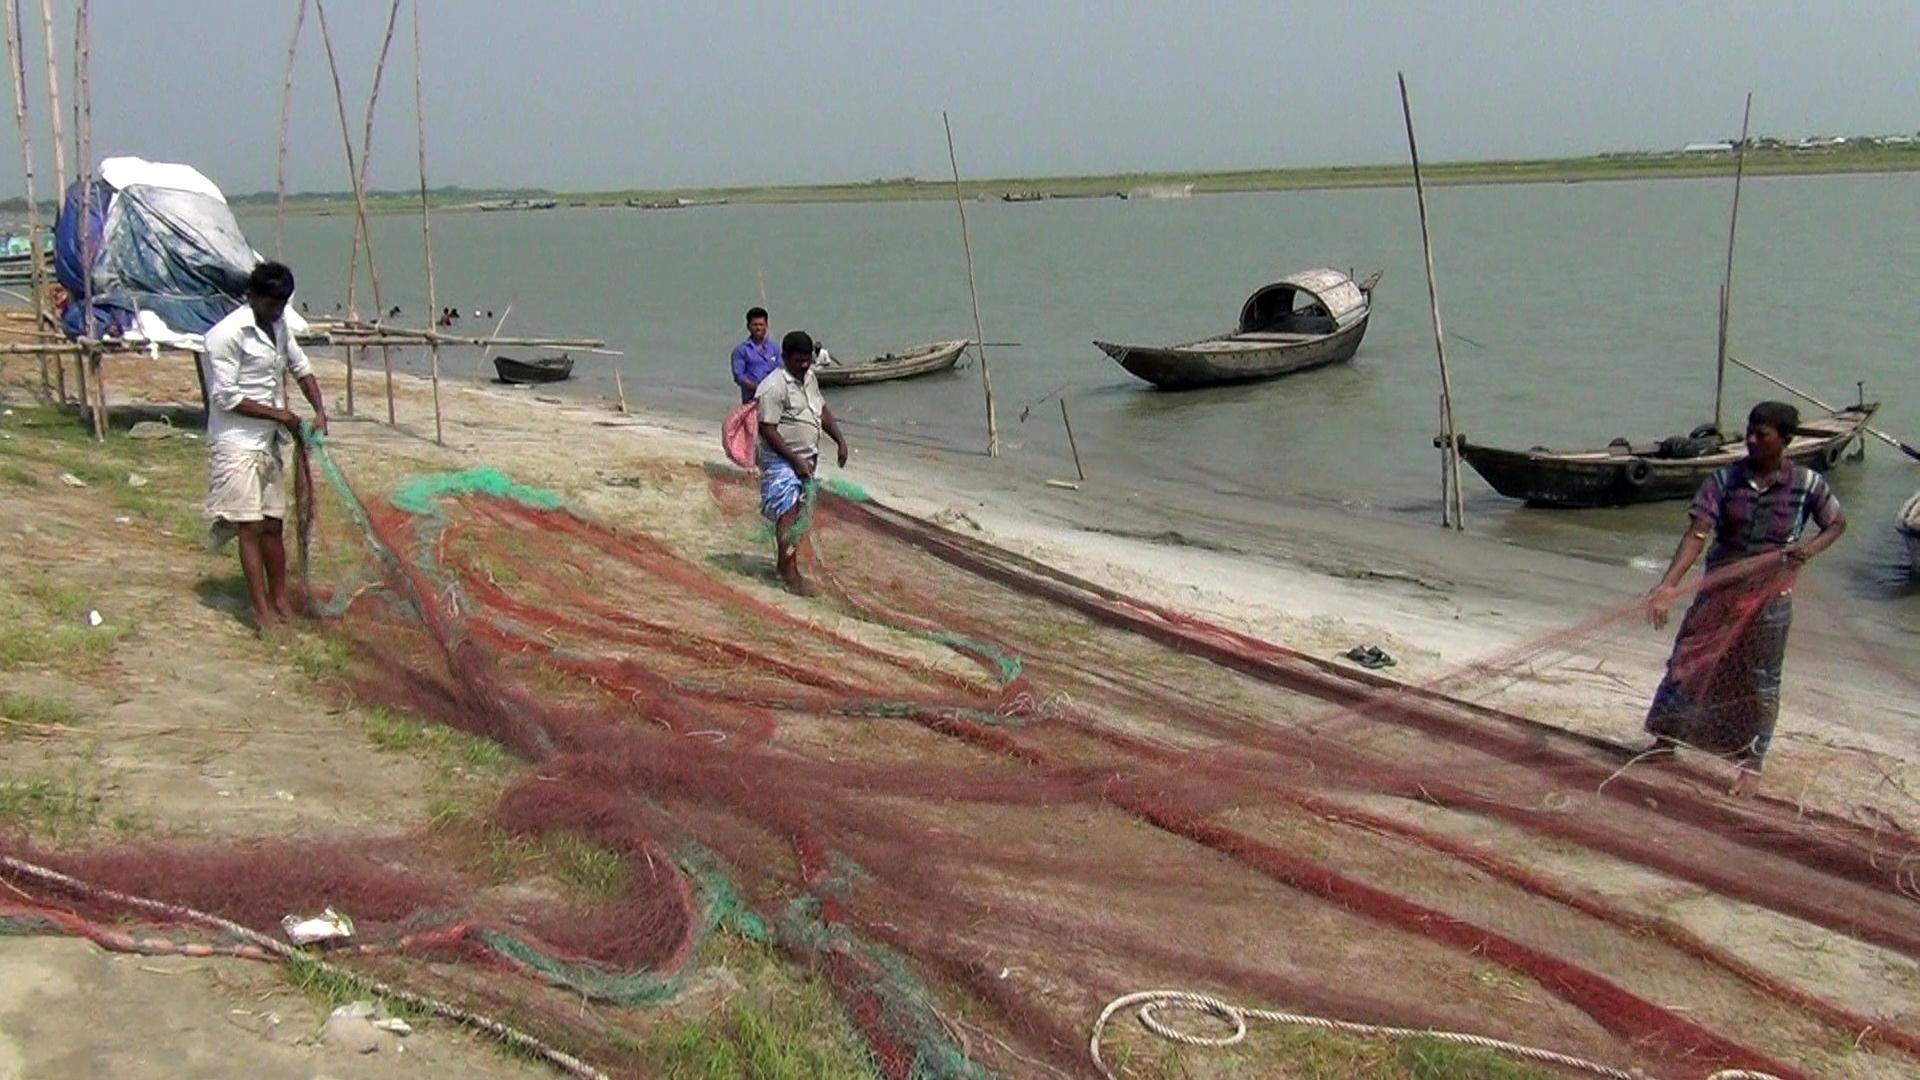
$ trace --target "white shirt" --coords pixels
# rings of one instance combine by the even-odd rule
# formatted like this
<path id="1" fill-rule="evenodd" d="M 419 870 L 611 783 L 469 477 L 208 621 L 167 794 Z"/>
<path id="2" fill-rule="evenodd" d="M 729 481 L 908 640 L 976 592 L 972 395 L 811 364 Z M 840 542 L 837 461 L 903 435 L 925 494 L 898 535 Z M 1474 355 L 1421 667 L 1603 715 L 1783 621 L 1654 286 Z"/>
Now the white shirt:
<path id="1" fill-rule="evenodd" d="M 796 383 L 784 364 L 767 375 L 758 385 L 755 393 L 759 423 L 775 424 L 782 439 L 794 453 L 804 456 L 816 455 L 826 405 L 814 372 L 809 369 L 803 382 Z"/>
<path id="2" fill-rule="evenodd" d="M 271 407 L 280 407 L 283 389 L 283 368 L 297 379 L 312 374 L 307 355 L 290 333 L 284 316 L 275 326 L 271 335 L 259 328 L 250 305 L 244 304 L 207 331 L 205 360 L 209 403 L 207 444 L 264 451 L 273 449 L 281 425 L 269 420 L 246 416 L 234 411 L 244 399 Z"/>

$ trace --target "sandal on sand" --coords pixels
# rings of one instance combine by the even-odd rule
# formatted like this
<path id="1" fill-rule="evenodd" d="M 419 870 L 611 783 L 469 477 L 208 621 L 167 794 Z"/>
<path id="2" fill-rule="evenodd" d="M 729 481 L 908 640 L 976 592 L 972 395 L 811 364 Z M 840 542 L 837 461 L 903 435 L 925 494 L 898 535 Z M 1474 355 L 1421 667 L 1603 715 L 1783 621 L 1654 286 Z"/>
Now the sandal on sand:
<path id="1" fill-rule="evenodd" d="M 1374 670 L 1395 666 L 1396 661 L 1376 645 L 1361 645 L 1353 648 L 1341 655 L 1367 669 Z"/>

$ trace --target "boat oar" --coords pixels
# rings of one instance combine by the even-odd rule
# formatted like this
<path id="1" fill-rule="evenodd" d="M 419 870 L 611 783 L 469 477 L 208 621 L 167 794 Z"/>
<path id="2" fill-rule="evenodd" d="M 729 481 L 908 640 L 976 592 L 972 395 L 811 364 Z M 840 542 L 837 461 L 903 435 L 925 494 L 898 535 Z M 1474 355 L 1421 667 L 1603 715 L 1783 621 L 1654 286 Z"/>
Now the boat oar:
<path id="1" fill-rule="evenodd" d="M 1796 396 L 1830 413 L 1839 412 L 1834 407 L 1803 391 L 1729 354 L 1727 361 Z M 1920 450 L 1869 425 L 1864 425 L 1864 431 L 1900 451 L 1913 460 L 1920 461 Z"/>

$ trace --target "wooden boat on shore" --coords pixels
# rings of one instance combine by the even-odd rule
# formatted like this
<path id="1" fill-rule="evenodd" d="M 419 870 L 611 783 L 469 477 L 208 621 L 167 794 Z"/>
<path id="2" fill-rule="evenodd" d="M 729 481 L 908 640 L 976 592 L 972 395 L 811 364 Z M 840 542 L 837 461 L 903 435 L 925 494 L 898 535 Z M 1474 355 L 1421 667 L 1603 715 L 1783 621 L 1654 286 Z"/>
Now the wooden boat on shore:
<path id="1" fill-rule="evenodd" d="M 1181 345 L 1162 347 L 1115 344 L 1096 340 L 1094 344 L 1134 375 L 1162 389 L 1178 390 L 1277 377 L 1350 360 L 1360 346 L 1370 317 L 1371 294 L 1381 276 L 1379 272 L 1357 282 L 1347 273 L 1328 268 L 1298 272 L 1255 291 L 1245 302 L 1235 331 Z"/>
<path id="2" fill-rule="evenodd" d="M 1604 449 L 1559 451 L 1541 447 L 1516 451 L 1472 444 L 1462 435 L 1458 445 L 1463 459 L 1498 493 L 1536 507 L 1587 508 L 1692 498 L 1713 471 L 1746 458 L 1744 439 L 1719 436 L 1707 429 L 1697 429 L 1693 435 L 1637 444 L 1619 438 Z M 1839 463 L 1848 448 L 1859 440 L 1879 405 L 1871 402 L 1803 420 L 1785 455 L 1788 460 L 1824 471 Z"/>
<path id="3" fill-rule="evenodd" d="M 1903 540 L 1910 572 L 1916 579 L 1920 579 L 1920 494 L 1915 494 L 1902 508 L 1896 527 Z"/>
<path id="4" fill-rule="evenodd" d="M 493 361 L 499 378 L 504 383 L 521 385 L 553 383 L 570 378 L 574 362 L 568 354 L 556 356 L 540 357 L 524 360 L 506 356 L 496 356 Z"/>
<path id="5" fill-rule="evenodd" d="M 961 339 L 918 345 L 898 354 L 888 353 L 872 360 L 846 365 L 816 366 L 813 370 L 820 386 L 850 386 L 915 377 L 951 369 L 971 341 Z"/>

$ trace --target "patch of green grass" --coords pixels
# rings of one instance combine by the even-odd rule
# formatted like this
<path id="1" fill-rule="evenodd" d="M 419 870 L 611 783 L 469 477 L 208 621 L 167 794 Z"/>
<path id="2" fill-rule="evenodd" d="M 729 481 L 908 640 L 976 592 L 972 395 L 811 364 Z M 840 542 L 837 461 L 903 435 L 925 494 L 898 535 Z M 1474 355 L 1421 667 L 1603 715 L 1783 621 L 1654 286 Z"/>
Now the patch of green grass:
<path id="1" fill-rule="evenodd" d="M 90 793 L 72 777 L 35 776 L 0 780 L 0 821 L 18 825 L 36 839 L 57 843 L 91 831 L 100 821 L 100 798 Z"/>
<path id="2" fill-rule="evenodd" d="M 27 585 L 28 598 L 0 591 L 0 670 L 31 664 L 46 664 L 58 667 L 82 666 L 97 661 L 134 630 L 132 623 L 110 623 L 94 628 L 81 620 L 87 608 L 85 593 L 72 587 L 54 584 L 43 578 Z"/>
<path id="3" fill-rule="evenodd" d="M 654 1029 L 635 1049 L 654 1075 L 666 1080 L 799 1080 L 819 1077 L 837 1080 L 870 1080 L 877 1075 L 865 1048 L 832 993 L 817 976 L 797 977 L 762 946 L 724 933 L 714 938 L 709 949 L 710 959 L 723 962 L 739 979 L 744 991 L 723 1010 L 699 1018 L 674 1021 Z"/>
<path id="4" fill-rule="evenodd" d="M 12 724 L 0 724 L 0 737 L 27 729 L 50 726 L 68 726 L 78 719 L 78 711 L 65 699 L 38 695 L 8 694 L 0 697 L 0 719 L 12 721 Z"/>
<path id="5" fill-rule="evenodd" d="M 375 708 L 365 711 L 362 720 L 367 739 L 378 749 L 391 752 L 408 752 L 428 754 L 444 762 L 455 763 L 491 774 L 505 774 L 516 765 L 514 756 L 495 742 L 441 725 Z"/>
<path id="6" fill-rule="evenodd" d="M 417 1028 L 433 1016 L 400 1000 L 388 998 L 374 992 L 370 983 L 350 972 L 325 966 L 317 960 L 303 953 L 297 953 L 287 959 L 283 966 L 284 976 L 295 989 L 319 1003 L 327 1010 L 359 1000 L 369 1000 L 377 1003 L 386 1016 L 404 1019 Z"/>
<path id="7" fill-rule="evenodd" d="M 27 469 L 17 464 L 10 463 L 0 468 L 0 480 L 19 486 L 31 488 L 38 488 L 42 486 L 40 478 Z"/>
<path id="8" fill-rule="evenodd" d="M 602 903 L 624 891 L 631 873 L 619 853 L 574 833 L 556 833 L 537 836 L 514 835 L 477 819 L 469 808 L 448 808 L 449 813 L 436 819 L 435 830 L 465 855 L 465 859 L 476 872 L 501 882 L 545 875 L 560 883 L 574 900 L 587 904 Z"/>
<path id="9" fill-rule="evenodd" d="M 1417 1037 L 1400 1042 L 1396 1060 L 1410 1080 L 1551 1080 L 1559 1074 L 1524 1064 L 1509 1056 L 1473 1047 L 1444 1042 L 1429 1037 Z"/>
<path id="10" fill-rule="evenodd" d="M 289 661 L 294 669 L 313 681 L 320 682 L 341 677 L 347 672 L 351 656 L 350 649 L 343 643 L 322 633 L 302 634 L 288 645 Z M 240 585 L 242 598 L 246 596 L 244 577 Z"/>
<path id="11" fill-rule="evenodd" d="M 1116 1073 L 1146 1080 L 1185 1080 L 1196 1075 L 1235 1080 L 1282 1076 L 1295 1080 L 1555 1080 L 1560 1074 L 1528 1065 L 1503 1054 L 1424 1037 L 1393 1041 L 1302 1029 L 1274 1029 L 1255 1024 L 1247 1041 L 1227 1049 L 1189 1048 L 1161 1041 L 1127 1024 L 1108 1029 L 1114 1041 L 1103 1047 L 1103 1054 L 1116 1068 Z"/>
<path id="12" fill-rule="evenodd" d="M 89 607 L 87 590 L 77 585 L 57 582 L 43 575 L 27 585 L 27 593 L 48 613 L 57 617 L 77 618 L 85 614 Z"/>

